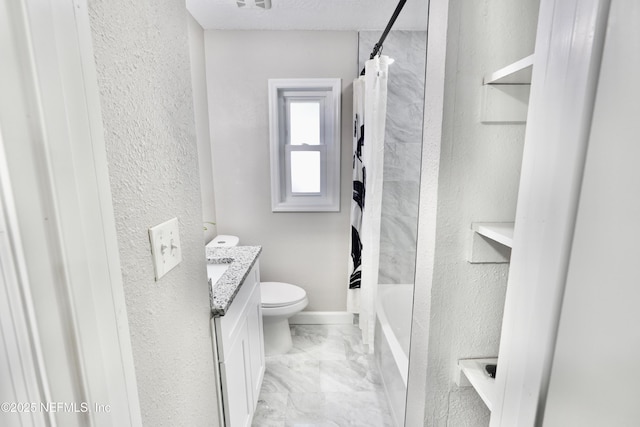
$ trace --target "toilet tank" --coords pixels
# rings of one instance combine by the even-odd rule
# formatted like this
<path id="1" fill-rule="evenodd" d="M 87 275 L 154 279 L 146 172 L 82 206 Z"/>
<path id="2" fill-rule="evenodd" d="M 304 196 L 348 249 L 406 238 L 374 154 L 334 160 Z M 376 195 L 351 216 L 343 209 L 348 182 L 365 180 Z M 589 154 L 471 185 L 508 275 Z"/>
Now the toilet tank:
<path id="1" fill-rule="evenodd" d="M 231 235 L 218 235 L 210 242 L 206 246 L 207 248 L 222 247 L 231 247 L 239 245 L 239 237 Z"/>

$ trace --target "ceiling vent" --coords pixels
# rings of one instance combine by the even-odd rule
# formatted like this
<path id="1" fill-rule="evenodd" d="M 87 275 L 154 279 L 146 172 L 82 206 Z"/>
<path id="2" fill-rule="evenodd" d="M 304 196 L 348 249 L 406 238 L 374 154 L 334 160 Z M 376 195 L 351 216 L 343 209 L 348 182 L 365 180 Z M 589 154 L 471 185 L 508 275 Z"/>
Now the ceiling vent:
<path id="1" fill-rule="evenodd" d="M 241 8 L 252 8 L 271 9 L 271 0 L 236 0 L 237 6 Z"/>

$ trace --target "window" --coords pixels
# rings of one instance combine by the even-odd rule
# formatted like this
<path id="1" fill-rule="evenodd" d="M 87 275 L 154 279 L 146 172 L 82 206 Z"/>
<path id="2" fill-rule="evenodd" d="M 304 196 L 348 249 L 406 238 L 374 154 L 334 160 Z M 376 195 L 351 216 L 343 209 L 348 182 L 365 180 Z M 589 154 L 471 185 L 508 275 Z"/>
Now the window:
<path id="1" fill-rule="evenodd" d="M 273 212 L 330 211 L 339 211 L 340 183 L 340 98 L 341 84 L 340 79 L 269 79 L 269 96 L 272 208 Z"/>

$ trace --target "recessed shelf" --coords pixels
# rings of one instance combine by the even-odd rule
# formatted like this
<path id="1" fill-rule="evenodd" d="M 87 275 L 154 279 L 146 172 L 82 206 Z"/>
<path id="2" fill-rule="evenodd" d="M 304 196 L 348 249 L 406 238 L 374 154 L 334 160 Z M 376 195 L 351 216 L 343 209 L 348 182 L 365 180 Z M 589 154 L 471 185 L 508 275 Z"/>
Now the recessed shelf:
<path id="1" fill-rule="evenodd" d="M 530 85 L 533 65 L 533 54 L 532 54 L 485 76 L 484 81 L 484 85 L 498 85 L 502 84 L 519 85 Z"/>
<path id="2" fill-rule="evenodd" d="M 476 391 L 490 411 L 494 403 L 495 401 L 496 387 L 496 383 L 494 378 L 489 377 L 485 370 L 485 365 L 490 364 L 497 364 L 497 358 L 487 358 L 483 359 L 459 359 L 458 366 L 460 378 L 457 382 L 459 386 L 472 386 Z M 463 376 L 469 381 L 465 384 Z"/>
<path id="3" fill-rule="evenodd" d="M 513 246 L 514 222 L 478 222 L 476 223 L 472 223 L 472 229 L 477 233 L 510 248 Z"/>

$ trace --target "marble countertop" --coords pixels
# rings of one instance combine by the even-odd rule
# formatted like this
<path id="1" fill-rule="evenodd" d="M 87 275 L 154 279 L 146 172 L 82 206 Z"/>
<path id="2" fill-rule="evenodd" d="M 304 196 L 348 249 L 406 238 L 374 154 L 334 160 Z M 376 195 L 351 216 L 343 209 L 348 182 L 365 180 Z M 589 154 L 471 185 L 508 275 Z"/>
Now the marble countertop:
<path id="1" fill-rule="evenodd" d="M 214 317 L 224 316 L 262 250 L 262 246 L 235 246 L 237 247 L 213 248 L 206 248 L 206 258 L 208 263 L 219 264 L 229 264 L 228 268 L 216 282 L 212 284 L 209 278 L 209 287 L 211 311 Z"/>

